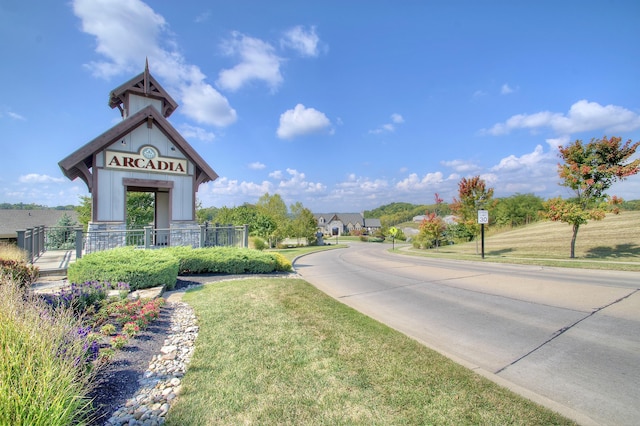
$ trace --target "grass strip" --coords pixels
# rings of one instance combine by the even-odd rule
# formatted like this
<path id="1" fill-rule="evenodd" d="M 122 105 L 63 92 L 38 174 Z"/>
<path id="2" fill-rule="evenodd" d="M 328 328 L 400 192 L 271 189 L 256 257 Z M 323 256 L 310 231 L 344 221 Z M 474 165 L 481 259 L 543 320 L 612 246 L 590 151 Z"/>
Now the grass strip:
<path id="1" fill-rule="evenodd" d="M 211 284 L 187 293 L 183 299 L 196 310 L 200 328 L 194 356 L 182 383 L 182 392 L 167 416 L 167 425 L 266 424 L 360 425 L 431 424 L 452 425 L 473 424 L 573 424 L 569 420 L 505 389 L 459 365 L 398 332 L 328 297 L 303 280 L 283 278 L 256 278 Z"/>

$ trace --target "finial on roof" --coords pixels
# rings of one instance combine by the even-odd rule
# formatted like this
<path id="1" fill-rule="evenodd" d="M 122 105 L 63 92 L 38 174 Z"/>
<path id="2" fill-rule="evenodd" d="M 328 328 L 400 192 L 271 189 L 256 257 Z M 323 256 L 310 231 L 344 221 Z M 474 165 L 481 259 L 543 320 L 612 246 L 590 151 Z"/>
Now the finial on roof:
<path id="1" fill-rule="evenodd" d="M 148 94 L 149 90 L 149 72 L 148 57 L 146 57 L 145 60 L 145 65 L 144 78 L 144 93 L 145 95 Z"/>

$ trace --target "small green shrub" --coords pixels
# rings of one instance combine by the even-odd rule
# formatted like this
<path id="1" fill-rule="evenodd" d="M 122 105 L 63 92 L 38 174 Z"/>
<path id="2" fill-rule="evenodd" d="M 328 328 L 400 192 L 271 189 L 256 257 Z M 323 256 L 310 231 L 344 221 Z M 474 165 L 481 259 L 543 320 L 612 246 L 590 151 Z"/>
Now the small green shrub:
<path id="1" fill-rule="evenodd" d="M 368 240 L 368 242 L 376 242 L 381 243 L 379 242 L 384 242 L 385 239 L 380 237 L 369 237 Z"/>
<path id="2" fill-rule="evenodd" d="M 75 283 L 87 281 L 118 282 L 125 282 L 129 283 L 131 290 L 135 290 L 165 285 L 167 289 L 174 289 L 177 278 L 179 265 L 178 259 L 167 249 L 151 250 L 139 250 L 132 247 L 122 247 L 114 249 L 88 254 L 70 265 L 67 272 L 69 281 Z"/>
<path id="3" fill-rule="evenodd" d="M 284 272 L 288 272 L 292 270 L 292 266 L 291 261 L 290 261 L 283 255 L 279 253 L 271 253 L 271 255 L 275 257 L 276 263 L 276 271 Z"/>
<path id="4" fill-rule="evenodd" d="M 251 247 L 257 250 L 262 251 L 269 247 L 268 246 L 267 242 L 261 238 L 256 236 L 252 237 L 251 236 L 249 240 L 250 244 L 250 248 Z"/>
<path id="5" fill-rule="evenodd" d="M 110 336 L 116 333 L 116 329 L 115 325 L 111 324 L 104 324 L 100 329 L 100 331 L 103 335 Z"/>

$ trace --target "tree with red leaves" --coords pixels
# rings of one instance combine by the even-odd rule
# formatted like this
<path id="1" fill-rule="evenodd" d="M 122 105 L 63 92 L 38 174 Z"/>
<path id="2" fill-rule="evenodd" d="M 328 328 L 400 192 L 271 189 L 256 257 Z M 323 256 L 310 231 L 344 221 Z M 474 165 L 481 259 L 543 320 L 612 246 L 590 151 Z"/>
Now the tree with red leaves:
<path id="1" fill-rule="evenodd" d="M 420 231 L 417 239 L 419 244 L 420 244 L 425 248 L 429 248 L 435 246 L 436 250 L 437 251 L 444 232 L 446 231 L 447 227 L 443 219 L 435 213 L 431 213 L 427 212 L 420 225 Z"/>
<path id="2" fill-rule="evenodd" d="M 564 222 L 572 225 L 573 233 L 571 242 L 570 257 L 575 259 L 575 243 L 579 227 L 591 220 L 602 220 L 608 211 L 618 212 L 616 207 L 622 200 L 616 197 L 609 197 L 605 192 L 615 183 L 640 172 L 640 159 L 628 162 L 629 158 L 634 154 L 640 142 L 633 143 L 629 140 L 621 145 L 621 137 L 612 137 L 608 140 L 606 136 L 601 139 L 593 139 L 585 145 L 580 139 L 564 147 L 559 146 L 559 155 L 565 163 L 558 165 L 558 174 L 562 180 L 561 185 L 570 188 L 576 196 L 566 200 L 559 197 L 550 200 L 545 204 L 547 215 L 551 220 Z"/>
<path id="3" fill-rule="evenodd" d="M 478 210 L 489 208 L 492 204 L 492 200 L 494 192 L 494 188 L 487 188 L 485 181 L 478 176 L 468 179 L 463 177 L 458 185 L 459 189 L 459 198 L 454 198 L 451 208 L 454 213 L 457 217 L 457 222 L 468 229 L 474 237 L 478 234 L 479 228 L 477 221 Z"/>

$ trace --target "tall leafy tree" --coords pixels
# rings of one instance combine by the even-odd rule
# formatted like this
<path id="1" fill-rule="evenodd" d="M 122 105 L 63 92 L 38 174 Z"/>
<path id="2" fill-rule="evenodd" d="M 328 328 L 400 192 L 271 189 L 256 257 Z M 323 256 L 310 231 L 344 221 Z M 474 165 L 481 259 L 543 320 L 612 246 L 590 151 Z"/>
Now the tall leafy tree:
<path id="1" fill-rule="evenodd" d="M 141 228 L 154 222 L 155 208 L 155 197 L 153 193 L 143 192 L 129 192 L 127 195 L 127 227 L 130 229 Z M 86 231 L 88 223 L 92 220 L 92 197 L 80 196 L 80 206 L 75 207 L 75 210 L 78 214 L 78 222 L 83 225 Z"/>
<path id="2" fill-rule="evenodd" d="M 509 197 L 498 199 L 496 203 L 495 207 L 492 211 L 495 222 L 500 225 L 505 225 L 513 227 L 531 223 L 537 220 L 543 210 L 543 199 L 532 194 L 521 194 L 517 193 Z"/>
<path id="3" fill-rule="evenodd" d="M 558 172 L 562 185 L 567 187 L 573 191 L 575 197 L 568 199 L 556 198 L 549 200 L 546 204 L 548 217 L 554 221 L 560 221 L 571 225 L 573 232 L 571 242 L 570 257 L 575 258 L 575 244 L 579 228 L 590 220 L 602 220 L 605 216 L 606 212 L 621 201 L 616 197 L 608 197 L 606 192 L 615 182 L 636 174 L 640 171 L 640 159 L 629 160 L 639 146 L 640 142 L 633 143 L 629 140 L 623 144 L 621 137 L 612 137 L 608 139 L 605 135 L 602 139 L 593 139 L 586 144 L 579 140 L 559 148 L 559 154 L 564 163 L 558 165 Z M 614 212 L 618 211 L 613 207 Z"/>
<path id="4" fill-rule="evenodd" d="M 155 214 L 155 197 L 154 193 L 146 192 L 127 192 L 127 227 L 130 229 L 140 229 L 153 223 Z"/>
<path id="5" fill-rule="evenodd" d="M 480 176 L 476 176 L 469 179 L 463 177 L 458 185 L 458 194 L 459 198 L 454 198 L 453 202 L 450 207 L 457 217 L 457 222 L 467 228 L 474 237 L 479 233 L 479 226 L 477 223 L 477 210 L 488 209 L 493 205 L 494 188 L 487 188 L 486 183 Z"/>
<path id="6" fill-rule="evenodd" d="M 268 237 L 269 237 L 271 246 L 275 246 L 278 240 L 283 239 L 288 236 L 289 225 L 290 219 L 288 215 L 288 210 L 286 205 L 279 194 L 270 195 L 269 193 L 266 193 L 260 197 L 256 204 L 258 210 L 272 218 L 276 225 Z"/>
<path id="7" fill-rule="evenodd" d="M 292 236 L 298 238 L 298 244 L 300 244 L 302 238 L 306 239 L 308 244 L 310 245 L 314 243 L 316 238 L 315 235 L 317 231 L 317 222 L 313 214 L 309 209 L 304 207 L 301 202 L 297 202 L 289 207 L 292 215 L 291 226 L 291 230 Z"/>
<path id="8" fill-rule="evenodd" d="M 77 212 L 78 216 L 78 221 L 83 227 L 86 232 L 88 224 L 91 220 L 92 214 L 92 198 L 87 196 L 80 196 L 80 205 L 75 207 L 75 211 Z"/>

